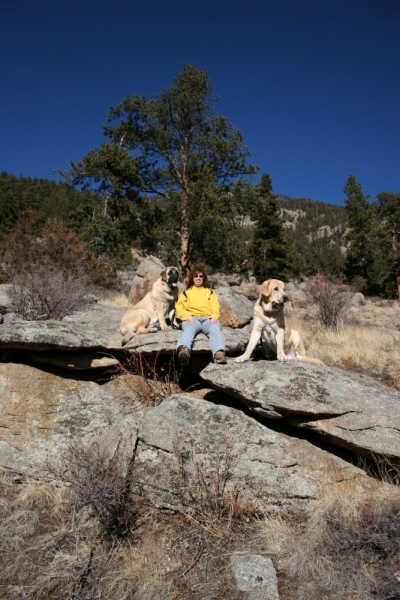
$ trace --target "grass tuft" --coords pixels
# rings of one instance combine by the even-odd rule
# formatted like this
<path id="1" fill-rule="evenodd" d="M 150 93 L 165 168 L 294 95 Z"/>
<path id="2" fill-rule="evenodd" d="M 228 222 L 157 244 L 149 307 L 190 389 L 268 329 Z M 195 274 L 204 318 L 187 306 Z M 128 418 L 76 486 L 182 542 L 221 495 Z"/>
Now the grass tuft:
<path id="1" fill-rule="evenodd" d="M 280 584 L 285 598 L 305 598 L 312 600 L 323 598 L 339 600 L 354 598 L 365 600 L 380 598 L 397 598 L 400 593 L 400 583 L 395 576 L 400 558 L 400 547 L 398 541 L 400 534 L 400 491 L 398 487 L 383 483 L 367 492 L 357 488 L 347 489 L 345 494 L 340 488 L 326 488 L 322 497 L 310 513 L 297 520 L 282 522 L 282 517 L 266 519 L 258 538 L 263 551 L 271 554 L 277 562 L 280 575 Z"/>

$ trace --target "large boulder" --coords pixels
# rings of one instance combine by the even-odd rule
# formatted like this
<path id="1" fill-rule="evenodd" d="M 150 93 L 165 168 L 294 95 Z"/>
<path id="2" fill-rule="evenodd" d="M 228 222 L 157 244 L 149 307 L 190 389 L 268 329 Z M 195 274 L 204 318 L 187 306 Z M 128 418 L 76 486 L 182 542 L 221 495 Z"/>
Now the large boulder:
<path id="1" fill-rule="evenodd" d="M 221 317 L 220 319 L 221 325 L 232 328 L 240 328 L 249 323 L 253 316 L 254 307 L 252 302 L 242 294 L 238 294 L 229 287 L 224 288 L 219 288 L 217 291 L 221 309 Z"/>
<path id="2" fill-rule="evenodd" d="M 11 298 L 9 292 L 10 288 L 10 284 L 1 284 L 0 287 L 0 314 L 4 314 L 9 312 L 13 310 L 13 307 Z"/>
<path id="3" fill-rule="evenodd" d="M 99 349 L 108 350 L 115 348 L 121 348 L 121 336 L 119 330 L 120 321 L 124 313 L 124 309 L 96 305 L 85 311 L 80 311 L 66 317 L 61 321 L 52 320 L 44 321 L 27 321 L 17 320 L 5 325 L 0 326 L 0 348 L 14 349 L 47 350 L 75 351 L 84 349 L 89 350 Z"/>
<path id="4" fill-rule="evenodd" d="M 361 292 L 357 292 L 353 294 L 352 294 L 348 302 L 349 307 L 350 306 L 364 306 L 366 303 L 365 297 Z"/>
<path id="5" fill-rule="evenodd" d="M 288 282 L 285 287 L 286 292 L 292 305 L 296 307 L 300 307 L 307 304 L 307 297 L 304 291 L 304 285 L 293 281 L 294 282 Z"/>
<path id="6" fill-rule="evenodd" d="M 294 361 L 283 363 L 276 361 L 261 360 L 238 364 L 231 358 L 223 370 L 212 364 L 208 365 L 201 373 L 202 378 L 218 390 L 242 400 L 250 409 L 259 415 L 271 419 L 284 419 L 297 427 L 316 432 L 330 442 L 369 457 L 381 457 L 399 464 L 400 458 L 400 393 L 380 384 L 371 378 L 333 368 Z"/>
<path id="7" fill-rule="evenodd" d="M 280 510 L 308 508 L 311 502 L 319 498 L 322 484 L 334 485 L 345 480 L 353 480 L 356 484 L 368 481 L 363 471 L 307 442 L 272 430 L 236 409 L 213 403 L 189 393 L 172 395 L 160 405 L 148 412 L 140 419 L 135 471 L 136 489 L 158 507 L 177 510 L 210 478 L 219 474 L 221 487 L 225 481 L 227 494 L 237 489 L 242 502 L 261 501 L 266 510 Z M 217 482 L 210 480 L 211 487 Z"/>
<path id="8" fill-rule="evenodd" d="M 172 395 L 154 409 L 146 410 L 141 408 L 131 382 L 122 377 L 103 385 L 91 382 L 68 379 L 23 364 L 0 364 L 1 409 L 0 414 L 0 467 L 14 472 L 39 478 L 56 475 L 71 447 L 89 446 L 94 442 L 111 455 L 120 442 L 125 464 L 135 458 L 134 489 L 157 506 L 175 510 L 185 505 L 186 490 L 180 488 L 183 467 L 187 485 L 192 485 L 194 493 L 198 469 L 203 469 L 203 474 L 210 477 L 216 468 L 221 469 L 220 476 L 226 478 L 226 493 L 237 488 L 244 502 L 263 502 L 264 506 L 277 510 L 307 508 L 311 502 L 319 497 L 321 484 L 333 485 L 345 480 L 360 485 L 370 481 L 362 471 L 308 443 L 271 430 L 235 409 L 213 403 L 190 394 Z"/>
<path id="9" fill-rule="evenodd" d="M 132 306 L 139 302 L 152 288 L 152 286 L 156 280 L 160 277 L 161 272 L 164 270 L 165 266 L 159 259 L 154 256 L 150 256 L 141 262 L 137 270 L 130 289 L 128 301 L 129 305 Z"/>
<path id="10" fill-rule="evenodd" d="M 106 451 L 113 452 L 119 440 L 123 440 L 127 451 L 132 453 L 136 443 L 137 424 L 135 415 L 137 411 L 133 411 L 136 399 L 131 389 L 115 382 L 101 386 L 93 382 L 75 380 L 63 377 L 22 364 L 0 363 L 0 467 L 15 472 L 38 477 L 42 476 L 49 465 L 57 470 L 71 443 L 86 444 L 99 440 Z"/>
<path id="11" fill-rule="evenodd" d="M 95 305 L 84 311 L 80 311 L 66 317 L 61 321 L 38 321 L 30 322 L 19 320 L 0 325 L 0 355 L 3 360 L 11 360 L 13 354 L 19 353 L 18 360 L 23 350 L 23 360 L 50 364 L 62 368 L 73 370 L 86 370 L 103 368 L 118 364 L 120 358 L 129 353 L 140 353 L 148 355 L 171 356 L 174 352 L 180 334 L 180 330 L 159 331 L 155 333 L 143 335 L 136 335 L 122 349 L 122 337 L 119 330 L 120 322 L 126 309 Z M 237 331 L 227 327 L 222 327 L 228 354 L 243 353 L 249 338 L 249 333 L 243 330 Z M 211 360 L 208 339 L 201 333 L 196 339 L 193 348 L 193 356 L 202 355 Z"/>
<path id="12" fill-rule="evenodd" d="M 259 290 L 260 286 L 256 282 L 252 280 L 253 281 L 243 281 L 240 286 L 233 290 L 243 295 L 247 298 L 254 303 L 258 299 L 259 295 Z"/>

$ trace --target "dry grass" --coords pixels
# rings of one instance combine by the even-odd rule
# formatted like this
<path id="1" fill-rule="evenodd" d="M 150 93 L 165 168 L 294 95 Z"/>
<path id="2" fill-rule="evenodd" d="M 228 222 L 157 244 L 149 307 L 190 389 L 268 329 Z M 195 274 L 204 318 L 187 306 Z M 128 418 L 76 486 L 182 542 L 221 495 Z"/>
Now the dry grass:
<path id="1" fill-rule="evenodd" d="M 16 483 L 5 474 L 0 481 L 1 500 L 0 507 L 0 562 L 2 566 L 0 573 L 0 597 L 8 600 L 64 598 L 71 600 L 114 598 L 121 600 L 173 600 L 170 591 L 171 585 L 153 565 L 147 563 L 146 558 L 130 541 L 124 544 L 115 540 L 111 543 L 102 537 L 98 521 L 85 510 L 77 511 L 70 488 L 34 483 Z"/>
<path id="2" fill-rule="evenodd" d="M 234 482 L 234 472 L 238 457 L 238 450 L 234 451 L 234 441 L 227 433 L 224 439 L 222 435 L 217 447 L 213 449 L 192 445 L 190 449 L 183 450 L 175 444 L 174 452 L 178 460 L 178 468 L 172 475 L 174 486 L 182 507 L 182 513 L 188 520 L 204 529 L 209 533 L 226 536 L 239 525 L 250 522 L 255 516 L 259 509 L 258 504 L 244 495 L 246 484 L 240 486 Z"/>
<path id="3" fill-rule="evenodd" d="M 241 542 L 255 513 L 252 503 L 242 501 L 240 488 L 232 482 L 235 460 L 230 445 L 222 440 L 220 453 L 206 452 L 204 448 L 193 448 L 194 457 L 181 454 L 176 475 L 176 490 L 182 501 L 182 512 L 168 517 L 148 506 L 130 491 L 130 479 L 134 477 L 133 460 L 123 454 L 120 445 L 110 455 L 99 446 L 71 445 L 64 467 L 59 474 L 68 487 L 22 482 L 16 484 L 6 475 L 1 482 L 0 525 L 1 551 L 0 597 L 9 600 L 63 598 L 78 600 L 109 598 L 140 600 L 220 600 L 224 599 L 239 600 L 230 568 L 229 556 Z"/>
<path id="4" fill-rule="evenodd" d="M 98 301 L 99 304 L 106 306 L 120 308 L 128 308 L 128 297 L 126 294 L 115 292 L 106 292 L 108 293 L 103 293 L 101 297 Z"/>
<path id="5" fill-rule="evenodd" d="M 383 483 L 367 492 L 354 486 L 347 488 L 326 488 L 320 500 L 309 514 L 296 519 L 267 516 L 260 524 L 255 549 L 272 557 L 278 567 L 281 598 L 316 600 L 324 599 L 345 600 L 351 599 L 366 600 L 389 598 L 398 598 L 400 593 L 400 583 L 398 579 L 398 562 L 400 558 L 400 546 L 398 540 L 400 532 L 400 489 Z"/>
<path id="6" fill-rule="evenodd" d="M 326 330 L 316 324 L 310 325 L 306 318 L 306 310 L 294 310 L 288 315 L 291 323 L 300 333 L 305 343 L 308 355 L 322 359 L 326 364 L 368 374 L 396 389 L 400 389 L 400 331 L 394 326 L 400 314 L 400 303 L 391 301 L 382 301 L 378 302 L 367 301 L 365 306 L 353 307 L 346 314 L 345 321 L 337 332 Z"/>
<path id="7" fill-rule="evenodd" d="M 0 597 L 8 600 L 64 598 L 75 600 L 110 598 L 124 600 L 244 600 L 236 590 L 230 566 L 230 557 L 237 552 L 255 552 L 272 558 L 277 570 L 281 600 L 370 600 L 396 598 L 400 595 L 399 567 L 400 549 L 400 488 L 385 482 L 372 482 L 369 488 L 362 488 L 353 481 L 344 482 L 339 486 L 325 486 L 320 499 L 309 513 L 287 514 L 262 514 L 240 500 L 240 494 L 226 492 L 224 483 L 233 465 L 229 459 L 221 456 L 214 465 L 199 460 L 195 469 L 181 475 L 182 495 L 194 503 L 194 509 L 184 510 L 179 515 L 167 515 L 149 507 L 143 507 L 134 535 L 124 541 L 104 538 L 101 523 L 86 509 L 78 510 L 71 489 L 36 483 L 14 483 L 8 476 L 1 479 L 0 526 Z M 387 465 L 383 465 L 382 476 L 388 476 Z"/>
<path id="8" fill-rule="evenodd" d="M 107 596 L 105 597 L 122 599 L 129 598 L 136 598 L 139 600 L 171 600 L 171 584 L 161 576 L 161 574 L 154 570 L 154 565 L 148 562 L 143 554 L 131 544 L 119 547 L 117 560 L 113 559 L 112 570 L 112 576 L 107 576 L 105 589 Z M 136 592 L 132 595 L 133 588 Z"/>
<path id="9" fill-rule="evenodd" d="M 229 568 L 229 553 L 235 540 L 234 536 L 208 536 L 202 528 L 193 527 L 193 522 L 179 516 L 166 516 L 153 509 L 143 510 L 139 529 L 127 541 L 104 539 L 100 522 L 86 509 L 78 510 L 70 487 L 58 487 L 37 483 L 15 482 L 5 475 L 0 482 L 1 497 L 0 510 L 0 598 L 10 600 L 32 599 L 37 600 L 61 599 L 76 600 L 98 599 L 139 600 L 199 600 L 238 599 Z"/>
<path id="10" fill-rule="evenodd" d="M 259 504 L 245 496 L 245 485 L 239 485 L 234 482 L 234 471 L 238 457 L 234 447 L 234 441 L 228 433 L 215 448 L 206 448 L 192 445 L 189 450 L 183 450 L 175 443 L 174 453 L 178 459 L 177 469 L 172 468 L 171 475 L 180 506 L 180 522 L 179 533 L 172 544 L 181 565 L 177 570 L 173 579 L 175 598 L 193 600 L 244 599 L 236 589 L 231 570 L 230 556 L 245 543 L 259 509 Z"/>

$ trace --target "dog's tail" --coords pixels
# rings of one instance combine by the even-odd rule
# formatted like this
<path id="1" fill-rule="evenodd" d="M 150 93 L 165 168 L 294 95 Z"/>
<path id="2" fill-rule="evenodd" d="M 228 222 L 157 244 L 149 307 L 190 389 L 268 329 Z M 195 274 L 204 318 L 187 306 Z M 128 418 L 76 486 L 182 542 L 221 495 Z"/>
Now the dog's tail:
<path id="1" fill-rule="evenodd" d="M 326 366 L 324 362 L 322 360 L 314 358 L 309 357 L 305 355 L 298 355 L 297 357 L 297 361 L 298 360 L 312 364 L 316 364 Z"/>
<path id="2" fill-rule="evenodd" d="M 125 328 L 121 328 L 121 334 L 123 335 L 122 344 L 120 345 L 124 346 L 127 344 L 134 335 L 135 331 L 130 330 L 132 329 Z"/>

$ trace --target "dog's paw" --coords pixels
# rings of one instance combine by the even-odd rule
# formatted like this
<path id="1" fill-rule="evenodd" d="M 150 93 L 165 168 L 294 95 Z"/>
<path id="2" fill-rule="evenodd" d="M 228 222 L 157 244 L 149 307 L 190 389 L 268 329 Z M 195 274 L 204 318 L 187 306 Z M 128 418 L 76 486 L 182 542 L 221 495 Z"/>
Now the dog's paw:
<path id="1" fill-rule="evenodd" d="M 250 359 L 244 355 L 237 357 L 235 360 L 236 363 L 239 363 L 244 362 Z"/>
<path id="2" fill-rule="evenodd" d="M 172 328 L 167 325 L 163 325 L 159 327 L 162 328 L 160 329 L 164 331 L 168 331 Z"/>
<path id="3" fill-rule="evenodd" d="M 289 355 L 284 354 L 282 355 L 278 355 L 277 357 L 278 361 L 285 362 L 291 361 L 293 358 L 293 357 Z"/>

